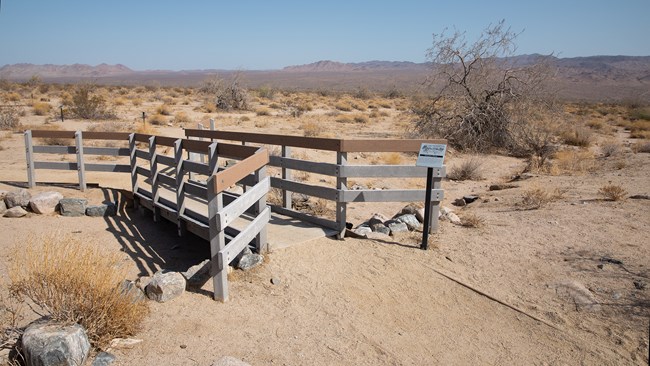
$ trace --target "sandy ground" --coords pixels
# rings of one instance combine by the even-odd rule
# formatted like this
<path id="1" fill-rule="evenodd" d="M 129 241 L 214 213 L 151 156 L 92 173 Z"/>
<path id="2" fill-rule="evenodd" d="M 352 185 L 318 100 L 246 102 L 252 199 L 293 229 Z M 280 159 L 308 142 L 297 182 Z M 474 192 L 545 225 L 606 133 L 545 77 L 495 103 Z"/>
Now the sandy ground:
<path id="1" fill-rule="evenodd" d="M 166 304 L 151 303 L 151 313 L 136 337 L 144 341 L 130 349 L 113 350 L 120 365 L 207 365 L 224 355 L 234 356 L 254 365 L 429 365 L 433 364 L 556 365 L 597 365 L 648 364 L 648 352 L 650 288 L 637 289 L 633 282 L 650 283 L 648 233 L 650 229 L 650 201 L 633 199 L 609 203 L 598 198 L 597 190 L 609 182 L 623 186 L 631 194 L 650 194 L 650 153 L 635 153 L 624 146 L 624 168 L 610 170 L 611 161 L 597 160 L 602 169 L 575 175 L 537 175 L 505 191 L 488 191 L 489 184 L 500 183 L 523 168 L 523 160 L 499 156 L 484 156 L 484 180 L 443 183 L 446 197 L 443 203 L 462 215 L 468 211 L 486 220 L 483 228 L 466 228 L 442 222 L 429 251 L 418 250 L 417 235 L 409 235 L 387 242 L 347 238 L 341 241 L 325 238 L 272 252 L 262 266 L 248 272 L 235 271 L 230 277 L 231 300 L 223 304 L 211 300 L 211 282 L 198 292 L 188 292 Z M 123 250 L 125 263 L 130 266 L 133 278 L 162 268 L 184 269 L 208 256 L 207 245 L 194 237 L 179 239 L 172 224 L 152 222 L 150 215 L 123 208 L 117 217 L 106 219 L 31 215 L 22 219 L 0 218 L 0 270 L 5 272 L 11 247 L 27 234 L 58 230 L 75 233 L 111 250 Z M 26 181 L 22 135 L 15 134 L 3 140 L 0 155 L 0 190 L 10 190 Z M 32 192 L 57 189 L 67 197 L 87 197 L 93 203 L 115 198 L 115 189 L 129 187 L 128 175 L 93 173 L 88 180 L 102 184 L 82 194 L 72 186 L 38 185 Z M 521 210 L 517 205 L 526 189 L 533 187 L 564 190 L 563 197 L 537 210 Z M 358 224 L 375 212 L 393 215 L 404 204 L 352 205 L 348 219 Z M 37 171 L 38 181 L 75 182 L 75 172 Z M 450 202 L 471 192 L 482 198 L 464 209 L 452 207 Z M 585 287 L 598 304 L 581 304 L 579 291 Z M 453 153 L 446 162 L 451 167 L 466 157 Z M 627 137 L 623 131 L 615 136 L 626 147 Z M 165 134 L 181 134 L 180 129 L 166 129 Z M 609 263 L 606 258 L 618 260 L 623 264 Z"/>

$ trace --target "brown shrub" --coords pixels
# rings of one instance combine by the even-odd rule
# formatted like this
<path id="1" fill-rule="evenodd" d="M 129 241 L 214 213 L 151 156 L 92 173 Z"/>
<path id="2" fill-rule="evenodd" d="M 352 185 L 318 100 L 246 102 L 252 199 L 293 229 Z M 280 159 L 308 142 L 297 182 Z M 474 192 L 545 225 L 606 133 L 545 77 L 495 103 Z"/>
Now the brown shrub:
<path id="1" fill-rule="evenodd" d="M 317 136 L 320 130 L 319 126 L 317 123 L 311 122 L 304 122 L 300 127 L 303 131 L 303 135 L 306 137 L 312 137 Z"/>
<path id="2" fill-rule="evenodd" d="M 468 159 L 457 165 L 453 166 L 447 176 L 449 179 L 458 181 L 469 180 L 482 180 L 482 161 L 477 157 L 475 156 Z"/>
<path id="3" fill-rule="evenodd" d="M 170 106 L 167 104 L 162 104 L 158 106 L 155 111 L 156 113 L 164 116 L 171 116 L 172 113 L 171 110 Z"/>
<path id="4" fill-rule="evenodd" d="M 51 108 L 51 104 L 44 102 L 35 102 L 32 107 L 33 108 L 33 112 L 35 115 L 42 116 L 46 115 L 50 112 Z"/>
<path id="5" fill-rule="evenodd" d="M 549 203 L 562 198 L 565 192 L 564 190 L 556 189 L 555 191 L 551 192 L 541 188 L 534 187 L 525 191 L 519 204 L 520 208 L 527 210 L 539 209 Z"/>
<path id="6" fill-rule="evenodd" d="M 119 252 L 108 254 L 70 234 L 55 233 L 39 237 L 34 236 L 30 237 L 16 249 L 10 272 L 11 283 L 10 290 L 14 294 L 30 301 L 44 314 L 56 321 L 81 324 L 85 328 L 92 345 L 101 348 L 114 338 L 132 336 L 139 328 L 148 311 L 146 302 L 136 300 L 120 291 L 119 283 L 126 278 L 127 273 Z"/>
<path id="7" fill-rule="evenodd" d="M 174 117 L 174 121 L 177 123 L 187 123 L 191 121 L 189 116 L 185 112 L 181 111 L 179 112 L 177 112 Z"/>
<path id="8" fill-rule="evenodd" d="M 555 153 L 552 163 L 553 164 L 552 173 L 556 174 L 565 173 L 569 174 L 584 173 L 593 170 L 596 162 L 593 153 L 587 150 L 563 150 Z"/>
<path id="9" fill-rule="evenodd" d="M 20 112 L 18 108 L 14 106 L 8 105 L 10 106 L 4 106 L 0 107 L 0 130 L 12 130 L 16 128 L 20 125 L 19 120 L 19 116 Z"/>
<path id="10" fill-rule="evenodd" d="M 561 135 L 564 143 L 569 145 L 582 147 L 586 147 L 590 146 L 592 138 L 592 134 L 589 130 L 582 128 L 576 128 L 564 131 Z"/>
<path id="11" fill-rule="evenodd" d="M 608 184 L 603 186 L 599 189 L 598 194 L 608 201 L 619 201 L 625 198 L 627 192 L 622 186 L 612 184 Z"/>
<path id="12" fill-rule="evenodd" d="M 148 117 L 147 120 L 150 124 L 155 125 L 163 125 L 167 123 L 167 121 L 165 117 L 161 114 L 155 114 L 153 115 Z"/>
<path id="13" fill-rule="evenodd" d="M 485 221 L 482 217 L 478 216 L 473 213 L 469 212 L 465 212 L 467 213 L 462 214 L 460 218 L 461 220 L 461 226 L 466 227 L 475 228 L 479 228 L 485 226 Z"/>

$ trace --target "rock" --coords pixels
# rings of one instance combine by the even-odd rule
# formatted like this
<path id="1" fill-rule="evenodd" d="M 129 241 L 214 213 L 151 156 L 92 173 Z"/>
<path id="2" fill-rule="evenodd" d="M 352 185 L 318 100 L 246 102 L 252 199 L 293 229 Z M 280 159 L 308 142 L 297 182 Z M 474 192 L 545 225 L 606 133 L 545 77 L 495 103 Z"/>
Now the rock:
<path id="1" fill-rule="evenodd" d="M 43 322 L 37 322 L 28 326 L 23 335 L 21 341 L 26 363 L 27 366 L 68 365 L 81 365 L 86 361 L 90 348 L 90 344 L 85 331 L 79 324 L 69 325 L 65 325 Z"/>
<path id="2" fill-rule="evenodd" d="M 130 338 L 116 338 L 110 341 L 110 348 L 113 349 L 131 349 L 135 345 L 143 342 L 144 341 L 140 339 Z"/>
<path id="3" fill-rule="evenodd" d="M 151 280 L 151 277 L 149 276 L 140 276 L 135 282 L 136 287 L 137 287 L 144 292 L 147 286 Z"/>
<path id="4" fill-rule="evenodd" d="M 419 222 L 424 223 L 425 209 L 426 208 L 418 208 L 416 211 L 415 215 Z"/>
<path id="5" fill-rule="evenodd" d="M 476 195 L 465 195 L 467 196 L 463 196 L 463 200 L 467 203 L 465 204 L 469 204 L 479 199 L 480 197 Z"/>
<path id="6" fill-rule="evenodd" d="M 93 205 L 87 206 L 85 211 L 85 215 L 93 217 L 102 217 L 115 216 L 117 213 L 117 206 L 113 203 L 106 203 L 108 204 Z"/>
<path id="7" fill-rule="evenodd" d="M 113 354 L 106 352 L 99 352 L 93 361 L 91 366 L 107 366 L 113 363 L 116 359 L 116 358 Z"/>
<path id="8" fill-rule="evenodd" d="M 148 298 L 155 301 L 163 303 L 173 299 L 181 295 L 185 291 L 186 285 L 186 280 L 180 273 L 166 270 L 161 270 L 156 272 L 147 286 L 146 286 L 145 291 Z"/>
<path id="9" fill-rule="evenodd" d="M 124 295 L 130 298 L 134 303 L 138 302 L 145 301 L 147 298 L 143 291 L 138 287 L 134 281 L 127 280 L 123 280 L 119 285 L 120 292 Z"/>
<path id="10" fill-rule="evenodd" d="M 388 220 L 385 216 L 381 215 L 382 214 L 375 213 L 368 221 L 368 226 L 372 227 L 371 228 L 376 224 L 384 224 L 384 222 Z"/>
<path id="11" fill-rule="evenodd" d="M 6 205 L 4 201 L 4 199 L 0 199 L 0 214 L 3 214 L 7 209 Z"/>
<path id="12" fill-rule="evenodd" d="M 210 271 L 211 267 L 210 260 L 206 259 L 200 263 L 189 268 L 184 272 L 180 272 L 186 280 L 186 289 L 196 289 L 202 287 L 210 278 Z"/>
<path id="13" fill-rule="evenodd" d="M 575 305 L 578 311 L 584 310 L 591 311 L 596 311 L 600 310 L 600 306 L 594 296 L 593 293 L 582 284 L 576 281 L 566 281 L 556 285 L 556 292 L 559 296 L 572 301 Z"/>
<path id="14" fill-rule="evenodd" d="M 403 232 L 408 232 L 409 230 L 407 224 L 402 222 L 396 221 L 392 221 L 394 222 L 389 222 L 388 227 L 390 230 L 392 235 L 393 234 Z"/>
<path id="15" fill-rule="evenodd" d="M 452 202 L 452 205 L 456 206 L 461 207 L 465 206 L 467 203 L 463 198 L 458 198 Z"/>
<path id="16" fill-rule="evenodd" d="M 79 198 L 64 198 L 59 201 L 61 215 L 71 217 L 77 217 L 85 215 L 86 211 L 87 200 Z"/>
<path id="17" fill-rule="evenodd" d="M 54 213 L 59 202 L 63 197 L 61 193 L 53 191 L 39 193 L 33 196 L 29 202 L 29 206 L 31 207 L 32 211 L 38 214 L 47 214 Z"/>
<path id="18" fill-rule="evenodd" d="M 388 235 L 390 234 L 390 230 L 387 226 L 382 223 L 378 223 L 376 224 L 371 226 L 372 232 L 375 232 L 383 234 Z"/>
<path id="19" fill-rule="evenodd" d="M 446 214 L 447 219 L 453 224 L 458 225 L 462 225 L 462 221 L 460 219 L 455 213 L 451 212 L 450 212 Z"/>
<path id="20" fill-rule="evenodd" d="M 263 262 L 264 258 L 262 255 L 254 253 L 250 253 L 252 254 L 247 254 L 241 257 L 241 258 L 237 264 L 237 268 L 246 271 L 251 269 L 257 266 Z"/>
<path id="21" fill-rule="evenodd" d="M 18 189 L 20 190 L 11 191 L 6 193 L 4 199 L 7 208 L 10 209 L 18 206 L 25 207 L 29 207 L 29 202 L 31 198 L 31 194 L 25 189 Z"/>
<path id="22" fill-rule="evenodd" d="M 5 190 L 0 190 L 0 200 L 4 201 L 4 199 L 6 195 L 9 192 Z"/>
<path id="23" fill-rule="evenodd" d="M 530 179 L 536 177 L 536 175 L 529 173 L 520 173 L 522 174 L 513 175 L 511 178 L 510 182 L 519 181 Z"/>
<path id="24" fill-rule="evenodd" d="M 612 258 L 608 257 L 601 257 L 600 260 L 601 262 L 614 264 L 618 265 L 622 265 L 623 263 L 623 262 L 617 259 Z"/>
<path id="25" fill-rule="evenodd" d="M 638 195 L 633 195 L 628 198 L 632 199 L 639 199 L 650 200 L 650 195 L 636 194 Z"/>
<path id="26" fill-rule="evenodd" d="M 489 191 L 495 191 L 509 189 L 518 187 L 517 185 L 509 184 L 493 184 L 489 186 Z"/>
<path id="27" fill-rule="evenodd" d="M 270 282 L 274 285 L 279 285 L 281 282 L 282 281 L 278 278 L 275 277 L 271 278 Z"/>
<path id="28" fill-rule="evenodd" d="M 20 206 L 16 206 L 9 209 L 4 212 L 3 216 L 9 218 L 18 218 L 23 217 L 27 215 L 27 211 Z"/>
<path id="29" fill-rule="evenodd" d="M 233 357 L 228 356 L 224 356 L 219 359 L 214 361 L 211 365 L 212 366 L 251 366 L 250 364 Z"/>
<path id="30" fill-rule="evenodd" d="M 354 233 L 361 236 L 364 236 L 371 232 L 372 232 L 372 230 L 369 226 L 365 225 L 362 225 L 353 230 Z"/>
<path id="31" fill-rule="evenodd" d="M 395 220 L 406 224 L 409 230 L 415 230 L 419 228 L 420 226 L 420 222 L 416 217 L 414 214 L 407 214 L 397 217 Z"/>
<path id="32" fill-rule="evenodd" d="M 416 215 L 417 211 L 422 208 L 421 206 L 414 203 L 410 203 L 403 208 L 402 209 L 395 217 L 399 217 L 398 216 L 410 214 L 411 215 Z"/>

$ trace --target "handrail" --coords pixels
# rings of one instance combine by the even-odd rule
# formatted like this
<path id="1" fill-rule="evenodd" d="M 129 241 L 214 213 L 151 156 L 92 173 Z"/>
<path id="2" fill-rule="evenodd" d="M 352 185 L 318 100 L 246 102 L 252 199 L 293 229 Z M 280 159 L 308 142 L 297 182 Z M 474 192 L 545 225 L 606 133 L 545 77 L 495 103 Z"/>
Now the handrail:
<path id="1" fill-rule="evenodd" d="M 257 150 L 254 154 L 237 163 L 225 170 L 218 172 L 214 177 L 214 187 L 215 193 L 219 193 L 234 185 L 257 170 L 268 164 L 269 160 L 269 155 L 267 150 L 263 148 Z M 218 149 L 219 144 L 217 146 Z"/>

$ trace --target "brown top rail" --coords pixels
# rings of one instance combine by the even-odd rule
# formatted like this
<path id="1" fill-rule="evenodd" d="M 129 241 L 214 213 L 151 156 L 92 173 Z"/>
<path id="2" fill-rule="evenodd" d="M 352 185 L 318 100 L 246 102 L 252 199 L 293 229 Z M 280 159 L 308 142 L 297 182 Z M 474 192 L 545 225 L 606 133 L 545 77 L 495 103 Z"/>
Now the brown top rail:
<path id="1" fill-rule="evenodd" d="M 186 129 L 185 133 L 187 137 L 196 137 L 217 139 L 278 145 L 343 152 L 418 152 L 422 143 L 446 144 L 448 142 L 443 139 L 340 139 L 296 136 L 240 132 L 213 130 Z"/>
<path id="2" fill-rule="evenodd" d="M 256 153 L 228 168 L 215 174 L 214 185 L 215 193 L 219 193 L 232 186 L 257 170 L 265 166 L 269 161 L 269 155 L 267 149 L 259 149 Z"/>
<path id="3" fill-rule="evenodd" d="M 31 134 L 33 138 L 66 138 L 75 139 L 75 131 L 67 131 L 47 130 L 31 130 Z"/>

